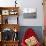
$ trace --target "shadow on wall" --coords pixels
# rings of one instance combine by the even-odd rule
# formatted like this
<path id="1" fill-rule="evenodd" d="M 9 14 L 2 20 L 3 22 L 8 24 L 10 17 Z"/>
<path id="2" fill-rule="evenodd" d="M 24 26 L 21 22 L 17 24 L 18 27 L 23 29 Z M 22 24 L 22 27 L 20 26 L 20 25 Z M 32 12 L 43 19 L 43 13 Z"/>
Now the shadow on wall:
<path id="1" fill-rule="evenodd" d="M 20 43 L 22 39 L 25 32 L 28 28 L 32 28 L 34 31 L 35 32 L 36 32 L 38 38 L 41 43 L 43 43 L 43 33 L 42 26 L 21 26 L 20 29 L 19 35 Z"/>

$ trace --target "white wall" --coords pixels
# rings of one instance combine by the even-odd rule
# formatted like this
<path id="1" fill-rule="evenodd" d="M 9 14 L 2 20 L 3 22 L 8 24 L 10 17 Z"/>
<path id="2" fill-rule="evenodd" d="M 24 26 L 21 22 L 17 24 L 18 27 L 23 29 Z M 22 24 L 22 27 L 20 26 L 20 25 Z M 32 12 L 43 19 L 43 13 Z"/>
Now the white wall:
<path id="1" fill-rule="evenodd" d="M 3 7 L 14 6 L 15 2 L 14 4 L 14 0 L 0 0 L 0 6 Z"/>
<path id="2" fill-rule="evenodd" d="M 36 19 L 25 19 L 23 18 L 23 15 L 20 15 L 20 19 L 21 20 L 20 23 L 21 23 L 20 25 L 22 25 L 22 26 L 43 26 L 43 9 L 42 10 L 43 6 L 42 6 L 42 0 L 25 0 L 22 2 L 22 1 L 18 1 L 18 2 L 21 2 L 21 5 L 24 5 L 22 7 L 24 7 L 24 8 L 37 8 L 37 18 Z M 23 3 L 24 2 L 24 3 Z"/>
<path id="3" fill-rule="evenodd" d="M 21 5 L 22 8 L 20 9 L 25 8 L 37 8 L 37 18 L 35 19 L 27 19 L 27 20 L 23 18 L 23 17 L 22 13 L 19 18 L 20 22 L 18 23 L 22 26 L 43 26 L 43 17 L 42 4 L 42 0 L 20 0 L 22 1 L 18 0 L 17 1 L 19 5 Z M 0 0 L 0 6 L 3 6 L 1 7 L 6 6 L 14 6 L 15 5 L 14 1 L 16 0 L 8 0 L 10 1 L 6 0 Z"/>

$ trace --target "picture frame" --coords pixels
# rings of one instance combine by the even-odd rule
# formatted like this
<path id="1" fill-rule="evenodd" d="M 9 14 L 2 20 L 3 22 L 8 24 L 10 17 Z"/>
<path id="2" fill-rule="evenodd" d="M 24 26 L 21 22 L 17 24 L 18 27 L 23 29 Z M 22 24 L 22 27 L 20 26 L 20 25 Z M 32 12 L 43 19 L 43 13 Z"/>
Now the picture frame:
<path id="1" fill-rule="evenodd" d="M 2 10 L 2 15 L 9 15 L 9 10 Z"/>
<path id="2" fill-rule="evenodd" d="M 25 8 L 23 11 L 23 18 L 26 19 L 33 19 L 37 18 L 37 9 L 33 8 Z"/>
<path id="3" fill-rule="evenodd" d="M 17 15 L 18 12 L 15 10 L 10 10 L 9 13 L 11 15 Z"/>

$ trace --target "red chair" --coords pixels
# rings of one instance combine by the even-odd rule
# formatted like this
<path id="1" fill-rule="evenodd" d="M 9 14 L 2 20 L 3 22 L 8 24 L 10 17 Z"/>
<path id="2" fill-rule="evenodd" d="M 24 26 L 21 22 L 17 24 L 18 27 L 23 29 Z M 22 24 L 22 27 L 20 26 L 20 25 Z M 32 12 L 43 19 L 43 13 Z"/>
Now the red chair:
<path id="1" fill-rule="evenodd" d="M 28 38 L 33 36 L 36 37 L 37 40 L 37 35 L 36 34 L 33 30 L 32 28 L 28 28 L 25 33 L 23 38 L 22 39 L 21 46 L 26 46 L 25 39 L 29 39 Z M 40 46 L 42 45 L 38 42 L 35 46 Z"/>

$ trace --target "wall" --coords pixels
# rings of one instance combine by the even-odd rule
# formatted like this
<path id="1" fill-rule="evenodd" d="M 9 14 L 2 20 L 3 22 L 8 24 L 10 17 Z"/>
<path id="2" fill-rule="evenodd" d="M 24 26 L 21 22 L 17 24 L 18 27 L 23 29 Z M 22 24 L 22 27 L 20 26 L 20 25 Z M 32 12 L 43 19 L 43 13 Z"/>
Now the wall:
<path id="1" fill-rule="evenodd" d="M 14 6 L 14 0 L 0 0 L 0 5 L 1 7 L 5 7 Z"/>
<path id="2" fill-rule="evenodd" d="M 20 14 L 19 20 L 20 20 L 19 24 L 22 26 L 43 26 L 43 12 L 42 7 L 43 9 L 42 4 L 42 0 L 20 0 L 22 1 L 18 0 L 17 1 L 19 5 L 20 6 L 22 6 L 19 8 L 23 9 L 21 8 L 37 8 L 37 18 L 35 19 L 24 19 L 22 14 Z M 14 2 L 15 0 L 14 1 L 12 0 L 7 1 L 9 0 L 0 0 L 0 6 L 4 7 L 5 6 L 14 6 L 16 4 Z"/>
<path id="3" fill-rule="evenodd" d="M 27 8 L 37 8 L 37 18 L 35 19 L 24 19 L 22 13 L 20 16 L 20 25 L 25 26 L 43 26 L 43 12 L 42 8 L 43 8 L 42 4 L 42 0 L 31 0 L 27 1 L 29 0 L 25 0 L 22 2 L 23 1 L 18 1 L 22 3 L 21 4 L 22 7 Z M 24 3 L 23 4 L 23 2 L 24 2 Z M 24 6 L 22 6 L 22 5 L 23 5 Z"/>

